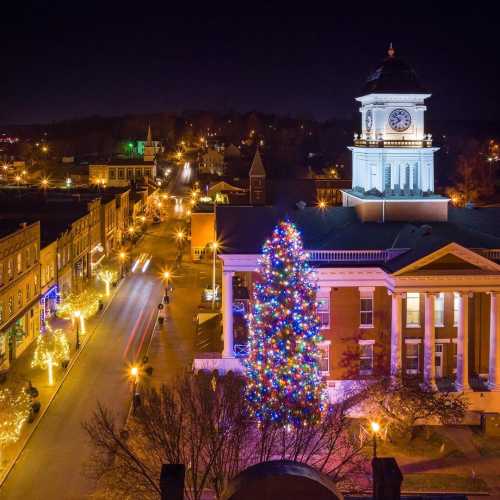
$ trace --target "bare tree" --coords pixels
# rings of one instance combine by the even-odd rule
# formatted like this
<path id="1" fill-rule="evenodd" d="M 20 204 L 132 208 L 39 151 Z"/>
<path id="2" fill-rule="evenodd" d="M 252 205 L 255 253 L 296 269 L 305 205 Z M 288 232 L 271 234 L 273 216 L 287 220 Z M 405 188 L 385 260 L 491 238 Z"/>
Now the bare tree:
<path id="1" fill-rule="evenodd" d="M 366 442 L 350 431 L 351 419 L 348 417 L 345 404 L 338 404 L 329 408 L 326 414 L 318 425 L 295 428 L 271 425 L 260 429 L 255 436 L 255 454 L 252 461 L 259 462 L 274 459 L 292 460 L 305 463 L 329 476 L 332 481 L 344 491 L 353 491 L 357 489 L 353 483 L 353 479 L 366 471 L 367 461 L 364 452 Z"/>
<path id="2" fill-rule="evenodd" d="M 466 399 L 461 395 L 449 392 L 440 392 L 426 385 L 422 385 L 415 381 L 386 377 L 379 382 L 371 386 L 367 392 L 366 404 L 370 409 L 372 416 L 379 418 L 387 425 L 389 438 L 413 438 L 412 432 L 418 421 L 435 418 L 443 424 L 459 423 L 464 416 L 468 404 Z"/>
<path id="3" fill-rule="evenodd" d="M 159 494 L 159 481 L 161 465 L 165 463 L 183 463 L 186 467 L 185 494 L 187 499 L 198 500 L 208 490 L 212 490 L 216 499 L 220 497 L 229 480 L 251 464 L 272 459 L 288 459 L 306 463 L 330 476 L 334 482 L 349 487 L 349 478 L 362 470 L 366 463 L 363 452 L 364 445 L 349 431 L 350 421 L 342 404 L 330 410 L 319 425 L 293 429 L 278 426 L 258 427 L 249 417 L 244 396 L 244 378 L 228 375 L 221 377 L 187 374 L 157 390 L 153 388 L 143 390 L 141 405 L 125 432 L 118 430 L 114 418 L 100 405 L 92 419 L 83 424 L 95 449 L 88 470 L 106 488 L 108 497 L 127 498 L 157 498 Z"/>

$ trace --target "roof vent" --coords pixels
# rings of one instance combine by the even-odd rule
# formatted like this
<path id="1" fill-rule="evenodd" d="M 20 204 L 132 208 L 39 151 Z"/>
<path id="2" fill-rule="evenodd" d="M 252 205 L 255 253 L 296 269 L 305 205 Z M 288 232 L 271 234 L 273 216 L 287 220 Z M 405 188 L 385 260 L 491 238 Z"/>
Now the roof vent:
<path id="1" fill-rule="evenodd" d="M 305 209 L 307 205 L 306 202 L 305 202 L 301 200 L 302 201 L 297 202 L 296 205 L 299 210 L 303 210 Z"/>
<path id="2" fill-rule="evenodd" d="M 420 230 L 423 236 L 426 236 L 431 234 L 432 232 L 432 226 L 425 224 L 420 227 Z"/>

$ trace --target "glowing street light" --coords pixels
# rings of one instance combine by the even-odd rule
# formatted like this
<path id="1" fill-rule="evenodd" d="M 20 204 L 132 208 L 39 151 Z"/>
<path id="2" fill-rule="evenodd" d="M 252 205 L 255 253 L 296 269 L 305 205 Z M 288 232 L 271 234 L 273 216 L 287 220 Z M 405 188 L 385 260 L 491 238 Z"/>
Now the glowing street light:
<path id="1" fill-rule="evenodd" d="M 176 232 L 175 236 L 178 242 L 182 242 L 182 241 L 185 237 L 185 233 L 181 230 L 180 229 Z"/>
<path id="2" fill-rule="evenodd" d="M 169 289 L 169 281 L 172 276 L 171 272 L 169 269 L 165 269 L 162 274 L 162 277 L 165 283 L 165 295 L 168 295 Z"/>
<path id="3" fill-rule="evenodd" d="M 373 458 L 377 458 L 377 436 L 381 429 L 381 428 L 380 424 L 376 421 L 371 421 L 370 423 L 370 427 L 373 437 Z"/>
<path id="4" fill-rule="evenodd" d="M 127 257 L 127 256 L 126 252 L 122 251 L 119 253 L 120 267 L 120 272 L 122 279 L 124 275 L 124 264 Z"/>
<path id="5" fill-rule="evenodd" d="M 45 191 L 48 188 L 49 182 L 47 178 L 43 178 L 41 181 L 41 186 Z"/>
<path id="6" fill-rule="evenodd" d="M 136 407 L 137 406 L 136 399 L 137 387 L 139 382 L 139 378 L 140 372 L 139 367 L 136 365 L 132 365 L 130 368 L 129 372 L 129 376 L 132 381 L 132 397 L 133 409 L 133 413 L 135 413 Z"/>
<path id="7" fill-rule="evenodd" d="M 133 226 L 129 226 L 128 231 L 129 235 L 132 236 L 135 232 L 135 228 Z"/>
<path id="8" fill-rule="evenodd" d="M 214 241 L 213 243 L 212 241 L 213 258 L 212 269 L 212 309 L 215 309 L 215 302 L 216 294 L 215 290 L 216 272 L 216 260 L 217 250 L 219 246 L 218 242 Z"/>
<path id="9" fill-rule="evenodd" d="M 318 208 L 321 210 L 325 210 L 327 207 L 328 206 L 326 201 L 324 200 L 319 200 L 318 203 Z"/>

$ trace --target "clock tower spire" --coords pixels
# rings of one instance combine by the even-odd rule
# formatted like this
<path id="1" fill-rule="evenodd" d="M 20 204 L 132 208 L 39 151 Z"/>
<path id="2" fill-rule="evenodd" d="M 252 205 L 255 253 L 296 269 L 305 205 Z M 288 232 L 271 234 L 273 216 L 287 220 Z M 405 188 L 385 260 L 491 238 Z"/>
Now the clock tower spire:
<path id="1" fill-rule="evenodd" d="M 356 100 L 360 102 L 361 132 L 354 134 L 354 145 L 348 148 L 352 151 L 352 189 L 344 191 L 344 205 L 356 207 L 362 220 L 446 220 L 448 199 L 434 193 L 434 154 L 438 148 L 432 146 L 432 136 L 424 129 L 425 100 L 432 96 L 421 84 L 414 70 L 405 62 L 396 56 L 391 42 L 385 59 L 368 78 L 361 94 Z"/>

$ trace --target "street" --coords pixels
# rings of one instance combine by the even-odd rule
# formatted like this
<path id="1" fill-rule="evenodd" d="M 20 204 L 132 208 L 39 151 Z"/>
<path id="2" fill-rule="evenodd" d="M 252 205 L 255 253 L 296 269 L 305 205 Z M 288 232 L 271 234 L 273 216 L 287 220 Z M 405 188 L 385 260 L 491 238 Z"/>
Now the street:
<path id="1" fill-rule="evenodd" d="M 173 221 L 150 227 L 144 237 L 133 249 L 134 254 L 145 252 L 153 255 L 151 264 L 144 274 L 139 267 L 121 282 L 114 298 L 100 320 L 92 337 L 81 354 L 39 425 L 30 439 L 0 491 L 0 499 L 81 499 L 92 493 L 96 485 L 82 473 L 91 451 L 86 435 L 81 426 L 82 421 L 90 418 L 99 401 L 116 414 L 121 424 L 125 420 L 131 401 L 131 389 L 127 369 L 131 363 L 142 358 L 149 344 L 156 320 L 157 308 L 163 295 L 163 285 L 159 272 L 174 259 L 175 249 L 172 234 L 179 222 Z M 155 368 L 154 381 L 163 380 L 190 365 L 194 343 L 192 317 L 199 298 L 200 285 L 199 272 L 192 264 L 185 264 L 178 270 L 174 271 L 173 284 L 175 288 L 171 303 L 167 308 L 167 320 L 165 326 L 158 330 L 151 344 L 150 359 Z"/>

